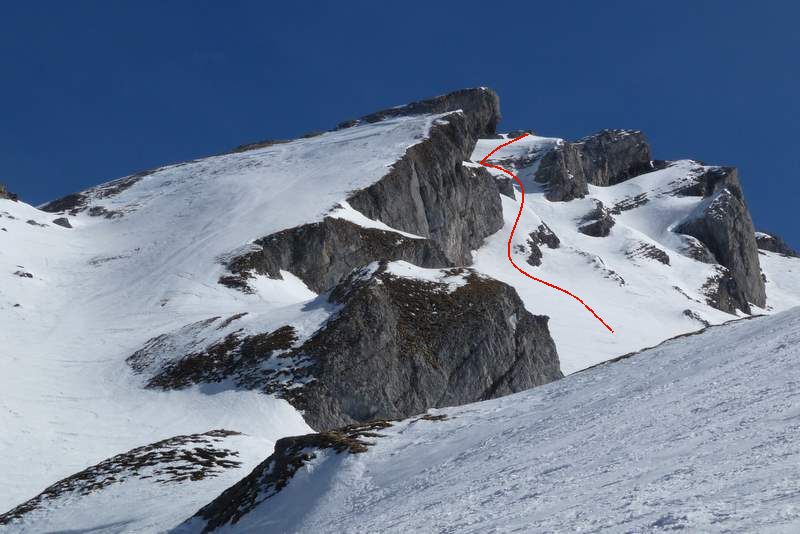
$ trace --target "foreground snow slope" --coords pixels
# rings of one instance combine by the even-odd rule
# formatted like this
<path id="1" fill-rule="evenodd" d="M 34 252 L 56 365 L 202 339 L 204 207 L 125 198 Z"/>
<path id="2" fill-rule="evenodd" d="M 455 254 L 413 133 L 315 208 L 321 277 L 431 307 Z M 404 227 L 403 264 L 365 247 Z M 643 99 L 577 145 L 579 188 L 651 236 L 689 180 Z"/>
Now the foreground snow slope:
<path id="1" fill-rule="evenodd" d="M 800 489 L 800 437 L 800 308 L 776 315 L 716 326 L 699 335 L 675 339 L 617 363 L 606 364 L 520 394 L 475 404 L 431 412 L 448 417 L 442 421 L 409 420 L 380 431 L 374 445 L 363 455 L 322 451 L 312 463 L 298 472 L 284 490 L 263 502 L 234 525 L 222 528 L 220 532 L 557 532 L 569 531 L 606 532 L 662 531 L 686 528 L 694 532 L 796 532 L 800 525 Z M 193 531 L 203 526 L 196 518 L 179 530 Z"/>
<path id="2" fill-rule="evenodd" d="M 0 199 L 0 391 L 0 475 L 0 511 L 5 511 L 31 497 L 55 481 L 128 449 L 180 434 L 204 432 L 216 427 L 234 430 L 272 442 L 280 437 L 310 431 L 300 415 L 286 402 L 253 392 L 191 389 L 169 392 L 143 390 L 141 378 L 133 375 L 124 361 L 150 338 L 194 322 L 248 312 L 245 321 L 264 332 L 285 324 L 294 324 L 301 338 L 313 332 L 330 314 L 329 308 L 307 305 L 317 296 L 288 273 L 283 280 L 259 280 L 256 294 L 246 295 L 216 283 L 224 268 L 219 259 L 265 235 L 295 225 L 319 220 L 354 190 L 379 180 L 398 158 L 427 135 L 435 115 L 396 118 L 242 153 L 224 155 L 162 168 L 140 178 L 87 191 L 84 210 L 68 216 L 72 229 L 52 224 L 56 216 L 19 202 Z"/>

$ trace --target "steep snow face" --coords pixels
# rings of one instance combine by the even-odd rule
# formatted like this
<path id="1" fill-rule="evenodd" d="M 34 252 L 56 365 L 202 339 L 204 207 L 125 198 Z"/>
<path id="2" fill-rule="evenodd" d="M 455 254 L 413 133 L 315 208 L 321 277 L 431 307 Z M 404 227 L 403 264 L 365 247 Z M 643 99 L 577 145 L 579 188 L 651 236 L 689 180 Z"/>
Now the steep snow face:
<path id="1" fill-rule="evenodd" d="M 800 407 L 796 377 L 800 371 L 800 309 L 716 327 L 698 335 L 673 340 L 617 363 L 604 365 L 528 391 L 495 400 L 432 412 L 444 420 L 411 419 L 381 430 L 366 453 L 352 454 L 323 450 L 276 495 L 264 501 L 234 525 L 227 525 L 216 532 L 463 532 L 662 531 L 680 529 L 696 532 L 794 532 L 800 524 L 797 481 L 800 476 Z M 197 532 L 204 524 L 198 517 L 182 526 L 178 532 Z"/>
<path id="2" fill-rule="evenodd" d="M 550 329 L 557 345 L 563 372 L 568 374 L 619 355 L 653 345 L 669 337 L 730 320 L 733 316 L 708 305 L 704 285 L 717 274 L 716 266 L 690 258 L 687 254 L 691 239 L 672 230 L 709 200 L 694 196 L 683 196 L 678 192 L 693 183 L 693 178 L 709 168 L 688 160 L 676 162 L 666 168 L 641 175 L 616 185 L 605 187 L 589 186 L 588 197 L 567 202 L 549 202 L 542 187 L 532 179 L 540 156 L 557 144 L 558 140 L 529 136 L 495 153 L 490 162 L 516 172 L 525 187 L 525 204 L 512 244 L 513 260 L 529 273 L 577 294 L 614 329 L 613 335 L 574 299 L 523 276 L 507 260 L 507 241 L 519 209 L 520 193 L 517 186 L 516 201 L 503 196 L 505 227 L 486 242 L 475 255 L 475 269 L 514 286 L 531 312 L 551 316 Z M 800 292 L 795 281 L 800 261 L 771 254 L 759 256 L 768 262 L 768 310 L 755 309 L 756 313 L 783 310 L 798 303 Z M 543 256 L 538 267 L 525 262 L 531 250 L 529 235 L 537 230 L 543 222 L 561 239 L 559 248 L 540 247 Z M 594 237 L 577 231 L 598 205 L 599 200 L 616 222 L 607 237 Z M 478 161 L 505 140 L 480 140 L 472 159 Z M 503 172 L 491 169 L 496 176 L 503 177 Z"/>
<path id="3" fill-rule="evenodd" d="M 0 474 L 0 510 L 4 511 L 35 495 L 51 483 L 125 450 L 179 434 L 201 433 L 217 427 L 240 431 L 270 443 L 282 436 L 310 432 L 300 415 L 287 402 L 253 392 L 193 388 L 169 392 L 145 390 L 140 377 L 133 374 L 124 360 L 154 336 L 179 331 L 188 324 L 249 313 L 227 327 L 266 332 L 287 324 L 294 326 L 301 341 L 325 322 L 332 310 L 314 300 L 317 296 L 287 272 L 283 280 L 255 279 L 255 294 L 246 295 L 217 284 L 224 258 L 256 239 L 285 228 L 318 220 L 345 200 L 350 192 L 376 182 L 413 145 L 426 138 L 437 115 L 396 118 L 242 153 L 223 155 L 171 166 L 95 188 L 83 194 L 83 207 L 75 214 L 67 214 L 73 229 L 52 224 L 58 215 L 0 198 L 0 392 Z M 203 331 L 207 339 L 226 334 L 228 330 Z M 172 340 L 183 348 L 198 340 Z"/>

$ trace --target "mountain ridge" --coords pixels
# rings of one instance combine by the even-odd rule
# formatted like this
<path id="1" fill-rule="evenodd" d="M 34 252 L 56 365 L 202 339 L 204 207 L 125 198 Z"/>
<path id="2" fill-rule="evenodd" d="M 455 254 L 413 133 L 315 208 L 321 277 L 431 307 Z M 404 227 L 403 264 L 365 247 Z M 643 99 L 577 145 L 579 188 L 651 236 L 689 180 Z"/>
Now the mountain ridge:
<path id="1" fill-rule="evenodd" d="M 48 211 L 0 198 L 0 266 L 7 276 L 0 290 L 0 312 L 9 326 L 0 333 L 1 356 L 9 371 L 0 384 L 8 393 L 0 421 L 10 431 L 2 440 L 8 484 L 0 495 L 0 508 L 14 506 L 54 483 L 125 451 L 180 436 L 201 435 L 213 428 L 240 433 L 246 457 L 236 471 L 254 469 L 280 438 L 380 419 L 402 419 L 454 404 L 465 404 L 519 392 L 678 335 L 749 314 L 778 312 L 800 304 L 796 257 L 757 246 L 776 248 L 754 232 L 738 178 L 730 169 L 687 160 L 652 163 L 650 148 L 639 131 L 607 130 L 574 142 L 531 135 L 497 153 L 492 161 L 514 170 L 526 188 L 525 206 L 510 249 L 517 262 L 579 294 L 616 327 L 612 336 L 572 301 L 515 273 L 505 257 L 508 235 L 520 206 L 518 190 L 502 175 L 477 163 L 510 135 L 494 133 L 501 116 L 497 94 L 481 87 L 378 112 L 318 135 L 158 168 L 105 183 L 47 204 Z M 160 512 L 176 524 L 211 499 L 191 498 L 192 481 L 182 481 L 173 488 L 182 504 Z M 13 522 L 33 530 L 76 505 L 60 502 Z M 153 493 L 146 482 L 137 497 L 147 507 Z M 552 196 L 572 182 L 571 199 Z M 104 487 L 89 496 L 104 501 Z M 126 495 L 124 481 L 111 490 Z M 130 529 L 145 519 L 130 516 Z M 210 492 L 225 489 L 207 481 Z"/>

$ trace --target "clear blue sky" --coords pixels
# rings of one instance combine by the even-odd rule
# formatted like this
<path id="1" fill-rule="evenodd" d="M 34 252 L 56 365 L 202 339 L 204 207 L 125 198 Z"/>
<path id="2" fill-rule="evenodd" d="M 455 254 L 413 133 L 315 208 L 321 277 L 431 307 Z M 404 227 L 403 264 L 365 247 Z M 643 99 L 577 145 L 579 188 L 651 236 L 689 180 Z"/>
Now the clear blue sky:
<path id="1" fill-rule="evenodd" d="M 513 1 L 453 2 L 182 2 L 5 2 L 0 15 L 0 180 L 33 204 L 146 168 L 224 151 L 238 144 L 268 138 L 289 138 L 382 108 L 464 87 L 487 85 L 499 92 L 505 119 L 501 129 L 530 128 L 542 134 L 576 138 L 606 127 L 637 128 L 649 135 L 657 159 L 691 158 L 739 167 L 757 227 L 781 233 L 794 247 L 800 247 L 800 227 L 797 223 L 800 182 L 797 178 L 797 142 L 800 137 L 800 3 L 786 1 L 556 2 Z"/>

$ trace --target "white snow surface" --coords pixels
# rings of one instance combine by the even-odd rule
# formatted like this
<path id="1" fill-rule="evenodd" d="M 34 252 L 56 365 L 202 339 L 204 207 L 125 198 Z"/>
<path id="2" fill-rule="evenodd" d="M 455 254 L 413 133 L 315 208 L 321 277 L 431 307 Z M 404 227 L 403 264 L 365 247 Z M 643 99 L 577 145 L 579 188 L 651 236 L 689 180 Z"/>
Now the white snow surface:
<path id="1" fill-rule="evenodd" d="M 319 220 L 345 200 L 349 193 L 378 181 L 408 148 L 425 138 L 438 115 L 396 118 L 246 152 L 218 156 L 161 168 L 117 194 L 105 195 L 102 187 L 89 190 L 89 205 L 123 213 L 116 218 L 68 215 L 72 230 L 51 223 L 58 215 L 44 212 L 23 203 L 0 199 L 0 389 L 0 477 L 0 513 L 30 498 L 54 482 L 116 454 L 175 435 L 199 433 L 218 428 L 240 431 L 270 444 L 281 437 L 310 432 L 301 415 L 283 400 L 248 391 L 211 391 L 201 388 L 164 392 L 142 389 L 142 377 L 133 374 L 124 360 L 153 336 L 174 332 L 199 321 L 249 312 L 236 326 L 263 332 L 291 323 L 303 339 L 319 327 L 331 313 L 301 281 L 287 272 L 281 281 L 261 277 L 252 284 L 257 292 L 249 296 L 216 283 L 224 268 L 221 261 L 261 237 L 289 227 Z M 270 454 L 265 446 L 260 459 Z M 13 274 L 30 273 L 33 278 Z"/>
<path id="2" fill-rule="evenodd" d="M 534 181 L 531 169 L 539 166 L 536 157 L 558 144 L 553 138 L 529 136 L 496 152 L 489 161 L 515 172 L 525 186 L 525 204 L 513 241 L 512 252 L 515 262 L 529 273 L 574 293 L 596 311 L 614 330 L 613 335 L 577 301 L 566 295 L 521 275 L 507 260 L 507 242 L 519 208 L 520 193 L 517 186 L 516 201 L 502 195 L 505 227 L 489 238 L 475 254 L 474 268 L 515 287 L 530 313 L 549 315 L 549 327 L 557 346 L 563 372 L 568 374 L 617 356 L 655 344 L 673 336 L 702 328 L 703 324 L 683 313 L 687 309 L 711 324 L 719 324 L 735 317 L 709 306 L 701 289 L 716 268 L 683 255 L 688 238 L 671 231 L 708 199 L 674 195 L 673 191 L 691 182 L 692 176 L 708 168 L 689 160 L 679 161 L 667 168 L 648 173 L 609 187 L 589 186 L 589 196 L 568 202 L 551 202 L 546 199 L 542 186 Z M 760 256 L 767 276 L 767 310 L 753 309 L 757 314 L 778 311 L 800 304 L 800 286 L 797 282 L 800 260 L 770 254 Z M 583 217 L 591 211 L 599 199 L 607 209 L 640 195 L 648 198 L 646 203 L 613 215 L 616 223 L 608 237 L 591 237 L 577 231 Z M 543 221 L 561 240 L 561 248 L 553 249 L 540 245 L 543 255 L 541 267 L 527 264 L 528 237 Z M 480 161 L 492 148 L 507 140 L 480 140 L 473 155 L 473 161 Z M 643 246 L 654 246 L 669 254 L 670 264 L 666 265 L 643 255 Z M 501 171 L 489 169 L 495 176 L 505 176 Z M 524 163 L 515 167 L 515 159 Z"/>
<path id="3" fill-rule="evenodd" d="M 658 532 L 682 529 L 688 532 L 797 532 L 800 527 L 800 383 L 800 308 L 779 314 L 716 326 L 700 334 L 673 340 L 616 363 L 606 364 L 526 392 L 484 402 L 429 412 L 448 417 L 440 421 L 408 419 L 382 431 L 366 454 L 324 453 L 299 472 L 282 492 L 260 504 L 237 523 L 218 531 L 234 533 L 367 532 Z M 176 532 L 196 532 L 203 524 L 195 519 Z"/>
<path id="4" fill-rule="evenodd" d="M 88 191 L 89 205 L 123 214 L 116 218 L 69 215 L 72 230 L 51 224 L 56 216 L 22 203 L 0 199 L 0 430 L 0 513 L 22 503 L 56 481 L 129 449 L 177 435 L 227 429 L 242 432 L 242 474 L 268 455 L 275 439 L 310 432 L 301 415 L 285 401 L 257 393 L 204 386 L 166 392 L 143 389 L 143 376 L 135 375 L 124 361 L 153 337 L 169 333 L 178 353 L 221 338 L 239 327 L 246 333 L 267 332 L 290 323 L 303 342 L 336 311 L 291 273 L 283 272 L 281 281 L 260 276 L 250 281 L 255 294 L 244 294 L 218 284 L 225 259 L 248 249 L 260 237 L 330 215 L 414 238 L 418 237 L 367 218 L 345 203 L 349 193 L 374 183 L 413 145 L 425 138 L 438 115 L 396 118 L 237 154 L 228 154 L 161 168 L 122 191 L 110 195 L 101 187 Z M 532 136 L 497 153 L 494 161 L 503 165 L 508 158 L 523 162 L 517 171 L 526 187 L 525 208 L 513 244 L 526 247 L 526 236 L 544 221 L 561 239 L 560 249 L 543 247 L 542 267 L 527 266 L 524 252 L 515 251 L 517 263 L 532 273 L 577 293 L 616 329 L 613 335 L 571 298 L 521 276 L 506 260 L 506 244 L 519 202 L 501 196 L 506 225 L 475 252 L 475 270 L 514 285 L 530 312 L 548 315 L 565 374 L 701 327 L 701 323 L 683 314 L 688 309 L 712 324 L 734 318 L 708 306 L 699 290 L 714 268 L 679 254 L 686 242 L 670 230 L 697 207 L 699 199 L 668 194 L 701 168 L 691 160 L 606 188 L 592 187 L 588 198 L 566 203 L 550 203 L 532 178 L 540 156 L 562 140 Z M 768 313 L 800 305 L 799 260 L 766 253 L 760 256 L 767 281 Z M 593 197 L 609 206 L 644 193 L 650 202 L 620 214 L 609 238 L 591 238 L 575 231 L 580 220 L 593 206 Z M 95 498 L 106 509 L 133 499 L 142 510 L 162 505 L 164 494 L 148 490 L 136 495 L 124 485 Z M 464 280 L 443 270 L 424 269 L 393 261 L 391 274 L 456 285 Z M 165 524 L 197 504 L 190 485 L 174 487 L 175 512 L 162 509 Z M 657 246 L 670 255 L 671 266 L 629 253 L 644 244 Z M 119 512 L 116 517 L 133 531 L 151 531 L 145 518 Z M 248 314 L 221 329 L 185 329 L 215 317 L 218 324 L 243 311 Z M 203 498 L 222 490 L 232 481 L 221 476 L 204 484 Z M 471 166 L 505 139 L 479 141 Z M 87 528 L 79 513 L 69 528 Z"/>

